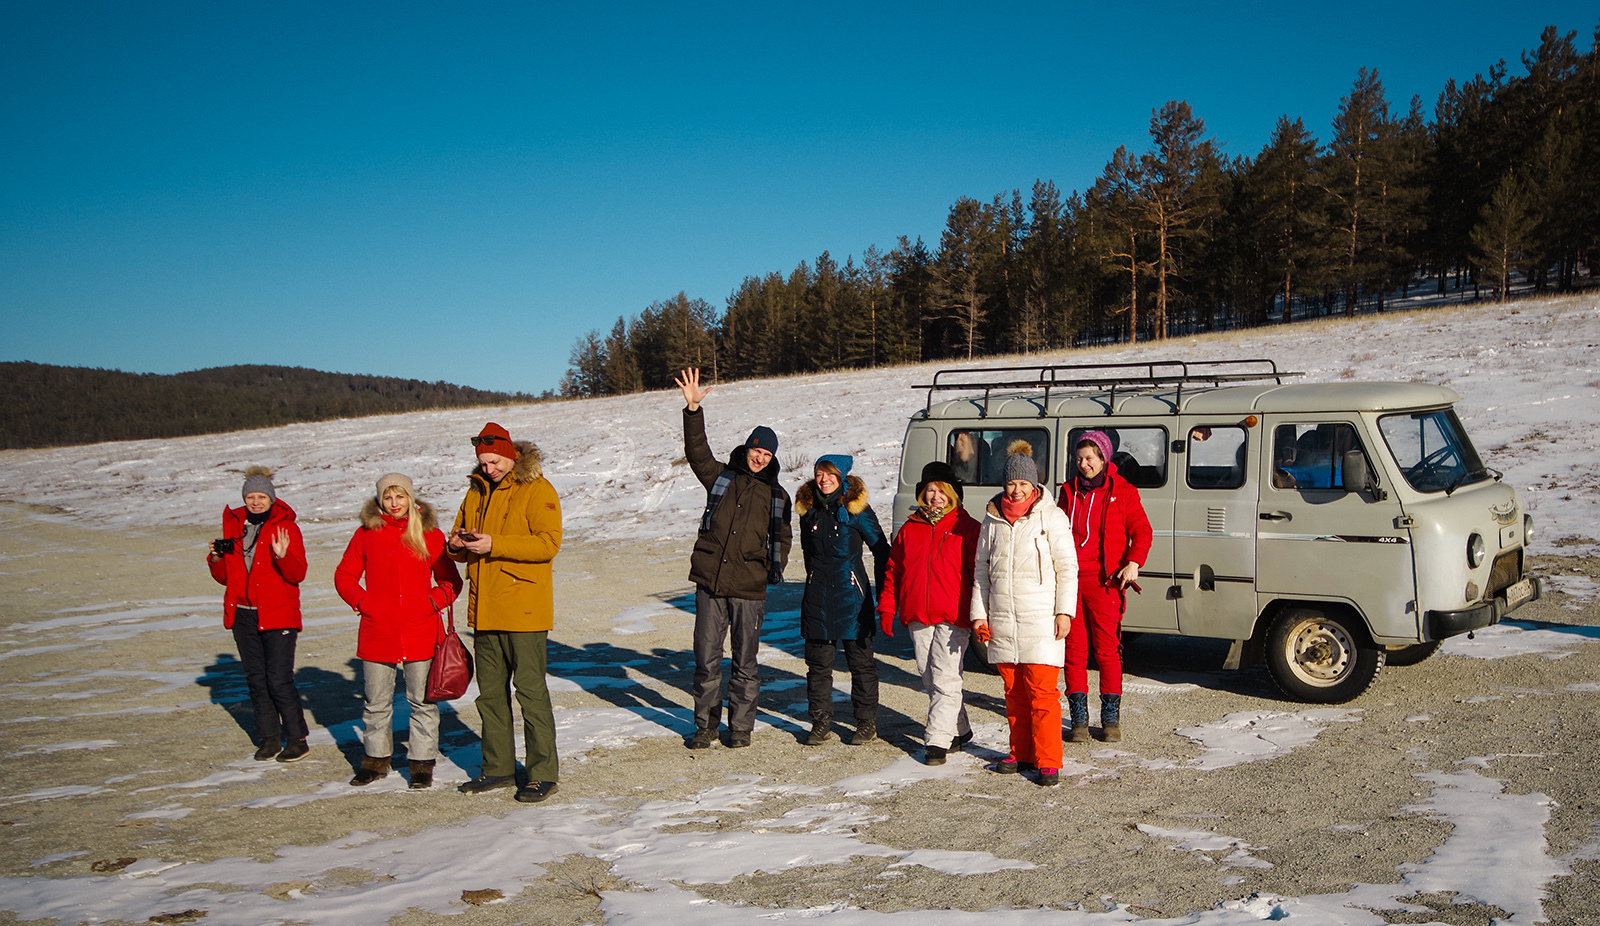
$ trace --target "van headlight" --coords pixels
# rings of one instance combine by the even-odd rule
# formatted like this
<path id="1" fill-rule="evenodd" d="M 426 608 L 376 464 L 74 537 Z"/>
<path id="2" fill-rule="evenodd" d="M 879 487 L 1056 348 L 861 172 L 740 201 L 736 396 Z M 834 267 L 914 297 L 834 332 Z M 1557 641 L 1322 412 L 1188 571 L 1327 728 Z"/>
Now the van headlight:
<path id="1" fill-rule="evenodd" d="M 1533 520 L 1531 515 L 1525 514 L 1523 520 L 1524 538 L 1524 546 L 1527 547 L 1531 546 L 1534 536 Z"/>
<path id="2" fill-rule="evenodd" d="M 1467 560 L 1471 568 L 1476 569 L 1483 563 L 1486 553 L 1485 542 L 1480 534 L 1473 533 L 1467 543 Z"/>

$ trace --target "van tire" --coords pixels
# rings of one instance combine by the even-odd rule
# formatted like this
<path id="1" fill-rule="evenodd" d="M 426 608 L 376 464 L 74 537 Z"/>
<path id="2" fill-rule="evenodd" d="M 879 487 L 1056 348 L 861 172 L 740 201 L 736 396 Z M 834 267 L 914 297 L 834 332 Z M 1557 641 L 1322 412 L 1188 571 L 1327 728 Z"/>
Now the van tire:
<path id="1" fill-rule="evenodd" d="M 1287 696 L 1304 702 L 1333 704 L 1350 701 L 1366 691 L 1376 678 L 1386 661 L 1386 650 L 1371 643 L 1362 627 L 1343 612 L 1290 607 L 1274 619 L 1267 636 L 1266 661 L 1275 684 Z"/>
<path id="2" fill-rule="evenodd" d="M 1386 659 L 1386 664 L 1392 666 L 1409 666 L 1418 664 L 1429 658 L 1440 648 L 1442 641 L 1436 640 L 1424 643 L 1392 647 L 1387 648 Z"/>

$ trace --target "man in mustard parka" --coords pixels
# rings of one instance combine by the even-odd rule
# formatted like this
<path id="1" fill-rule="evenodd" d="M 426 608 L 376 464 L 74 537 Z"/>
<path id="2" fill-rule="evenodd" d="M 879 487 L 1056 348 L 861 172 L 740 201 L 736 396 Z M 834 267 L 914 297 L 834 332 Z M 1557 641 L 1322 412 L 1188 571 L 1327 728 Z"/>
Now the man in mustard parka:
<path id="1" fill-rule="evenodd" d="M 560 547 L 562 532 L 559 498 L 543 475 L 539 450 L 530 442 L 513 443 L 506 429 L 491 421 L 472 440 L 479 461 L 447 539 L 450 557 L 465 564 L 469 582 L 468 621 L 474 632 L 474 652 L 479 693 L 476 703 L 482 721 L 482 774 L 459 788 L 464 794 L 513 787 L 516 757 L 510 695 L 513 686 L 524 721 L 527 781 L 514 795 L 521 802 L 541 802 L 556 790 L 559 774 L 552 706 L 546 685 L 547 635 L 553 625 L 552 562 Z"/>

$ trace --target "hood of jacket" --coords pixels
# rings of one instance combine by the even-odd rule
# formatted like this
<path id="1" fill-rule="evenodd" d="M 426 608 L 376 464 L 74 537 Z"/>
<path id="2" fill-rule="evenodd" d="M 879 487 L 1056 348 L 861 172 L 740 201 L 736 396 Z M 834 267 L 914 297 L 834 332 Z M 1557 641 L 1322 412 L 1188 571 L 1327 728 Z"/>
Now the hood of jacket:
<path id="1" fill-rule="evenodd" d="M 746 474 L 776 486 L 781 467 L 775 454 L 764 469 L 758 473 L 752 473 L 749 469 L 747 459 L 747 446 L 741 445 L 730 454 L 727 463 L 728 467 L 738 472 Z"/>
<path id="2" fill-rule="evenodd" d="M 866 485 L 861 478 L 848 475 L 843 495 L 843 506 L 850 515 L 857 515 L 867 508 L 869 503 Z M 805 483 L 795 494 L 794 508 L 797 515 L 804 515 L 821 501 L 823 496 L 814 479 Z"/>
<path id="3" fill-rule="evenodd" d="M 500 485 L 508 486 L 528 483 L 542 477 L 542 454 L 532 441 L 513 441 L 519 455 L 514 462 L 513 469 L 502 478 Z M 481 462 L 472 471 L 469 477 L 469 484 L 480 491 L 488 491 L 493 484 L 483 472 Z"/>
<path id="4" fill-rule="evenodd" d="M 372 530 L 381 529 L 384 525 L 386 518 L 379 508 L 378 499 L 368 498 L 363 506 L 360 516 L 363 527 Z M 425 502 L 413 499 L 417 514 L 421 519 L 422 528 L 425 532 L 437 529 L 438 525 L 436 514 L 432 506 Z"/>

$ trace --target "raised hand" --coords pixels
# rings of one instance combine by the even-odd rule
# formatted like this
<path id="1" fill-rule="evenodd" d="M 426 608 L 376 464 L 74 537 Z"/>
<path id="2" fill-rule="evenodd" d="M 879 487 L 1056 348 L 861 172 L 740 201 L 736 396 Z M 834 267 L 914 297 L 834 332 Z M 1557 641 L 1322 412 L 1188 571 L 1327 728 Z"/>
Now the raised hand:
<path id="1" fill-rule="evenodd" d="M 270 545 L 274 558 L 283 558 L 288 553 L 290 546 L 290 539 L 287 531 L 281 529 L 275 533 Z"/>
<path id="2" fill-rule="evenodd" d="M 674 378 L 674 382 L 681 388 L 688 410 L 692 412 L 698 410 L 700 404 L 713 388 L 709 386 L 701 389 L 700 382 L 700 372 L 698 368 L 688 368 L 683 370 L 679 376 Z"/>

